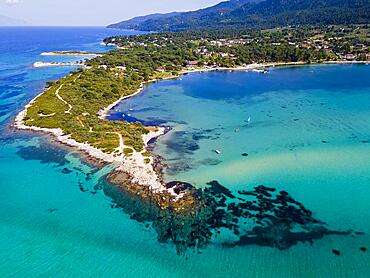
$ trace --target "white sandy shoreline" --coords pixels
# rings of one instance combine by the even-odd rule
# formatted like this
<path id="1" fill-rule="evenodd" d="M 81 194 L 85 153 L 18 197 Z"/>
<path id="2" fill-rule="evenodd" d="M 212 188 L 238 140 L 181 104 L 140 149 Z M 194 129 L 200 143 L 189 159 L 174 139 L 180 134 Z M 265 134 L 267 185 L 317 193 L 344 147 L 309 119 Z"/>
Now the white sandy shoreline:
<path id="1" fill-rule="evenodd" d="M 56 52 L 43 52 L 39 55 L 44 56 L 95 56 L 101 56 L 103 55 L 98 53 L 82 52 L 64 51 L 60 51 Z"/>
<path id="2" fill-rule="evenodd" d="M 260 64 L 256 63 L 232 68 L 225 67 L 203 68 L 196 68 L 192 70 L 183 70 L 177 75 L 155 80 L 150 80 L 141 84 L 140 88 L 137 91 L 130 95 L 124 96 L 105 108 L 101 109 L 98 114 L 101 119 L 106 119 L 108 112 L 116 106 L 122 101 L 129 98 L 133 97 L 142 92 L 145 86 L 153 82 L 164 80 L 175 79 L 179 77 L 184 74 L 200 72 L 221 71 L 250 71 L 258 69 L 262 69 L 271 67 L 288 66 L 314 65 L 319 64 L 368 64 L 370 61 L 326 61 L 321 63 L 293 62 L 288 62 L 264 63 Z"/>
<path id="3" fill-rule="evenodd" d="M 142 83 L 139 89 L 135 92 L 133 94 L 124 96 L 108 106 L 102 109 L 98 112 L 99 118 L 104 119 L 106 119 L 108 112 L 116 106 L 122 101 L 129 98 L 133 97 L 140 93 L 144 90 L 145 86 L 153 82 L 155 82 L 163 80 L 175 79 L 184 74 L 190 73 L 201 72 L 214 71 L 221 70 L 219 71 L 226 70 L 251 70 L 269 66 L 270 65 L 256 64 L 252 64 L 244 67 L 228 68 L 216 67 L 218 68 L 205 68 L 190 70 L 185 70 L 181 71 L 178 75 L 170 76 L 165 78 L 152 80 L 147 81 Z"/>
<path id="4" fill-rule="evenodd" d="M 139 152 L 134 151 L 131 156 L 125 156 L 121 153 L 120 155 L 115 155 L 106 153 L 101 150 L 90 145 L 91 144 L 77 142 L 68 135 L 64 134 L 62 129 L 56 129 L 42 128 L 34 126 L 28 126 L 24 124 L 24 119 L 27 114 L 28 109 L 35 101 L 39 97 L 46 91 L 44 91 L 39 94 L 26 105 L 23 111 L 19 112 L 15 119 L 14 125 L 17 129 L 37 132 L 41 132 L 52 135 L 56 140 L 56 141 L 71 147 L 76 148 L 76 150 L 86 154 L 92 158 L 103 162 L 112 164 L 113 163 L 117 164 L 116 170 L 128 173 L 132 178 L 132 182 L 151 188 L 154 191 L 163 191 L 167 189 L 161 182 L 159 177 L 153 167 L 153 158 L 149 157 L 152 163 L 145 163 L 145 157 Z M 146 149 L 147 145 L 150 140 L 158 137 L 165 133 L 165 128 L 161 127 L 157 127 L 155 131 L 149 131 L 148 134 L 143 135 L 144 149 Z M 131 95 L 126 97 L 131 97 Z"/>
<path id="5" fill-rule="evenodd" d="M 64 134 L 63 129 L 51 129 L 32 126 L 26 126 L 24 123 L 24 118 L 27 113 L 27 108 L 26 108 L 16 116 L 14 126 L 18 129 L 46 133 L 52 135 L 58 142 L 74 148 L 78 151 L 85 153 L 93 159 L 111 164 L 116 164 L 117 166 L 116 170 L 123 171 L 129 174 L 132 178 L 132 182 L 145 186 L 149 186 L 154 191 L 162 191 L 167 189 L 160 183 L 160 179 L 154 169 L 152 163 L 154 158 L 150 158 L 152 162 L 148 164 L 144 162 L 145 157 L 139 152 L 134 151 L 132 155 L 130 156 L 108 154 L 99 149 L 92 146 L 90 144 L 77 142 L 68 135 Z M 151 139 L 156 138 L 164 134 L 165 128 L 157 128 L 157 131 L 148 131 L 150 132 L 142 137 L 146 148 L 148 143 Z"/>

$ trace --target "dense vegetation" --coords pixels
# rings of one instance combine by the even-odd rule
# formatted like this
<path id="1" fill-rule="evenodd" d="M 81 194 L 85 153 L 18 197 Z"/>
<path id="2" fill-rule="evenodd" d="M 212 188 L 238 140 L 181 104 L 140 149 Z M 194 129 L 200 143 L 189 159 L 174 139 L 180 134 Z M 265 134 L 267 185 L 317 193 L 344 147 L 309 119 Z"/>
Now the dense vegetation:
<path id="1" fill-rule="evenodd" d="M 58 81 L 49 88 L 36 101 L 28 110 L 25 120 L 25 124 L 46 128 L 61 128 L 65 134 L 70 134 L 77 142 L 88 143 L 106 152 L 111 153 L 119 146 L 119 136 L 115 133 L 120 133 L 123 137 L 125 144 L 132 147 L 138 151 L 142 151 L 142 134 L 147 133 L 147 130 L 139 124 L 130 124 L 120 121 L 109 121 L 100 119 L 97 115 L 99 110 L 107 106 L 120 98 L 122 94 L 127 95 L 131 94 L 139 87 L 140 83 L 129 77 L 113 74 L 107 70 L 94 67 L 88 70 L 73 73 L 65 78 Z M 73 108 L 68 112 L 69 106 L 56 97 L 56 91 L 63 85 L 58 94 Z"/>
<path id="2" fill-rule="evenodd" d="M 314 28 L 288 28 L 258 31 L 246 30 L 229 30 L 225 29 L 214 31 L 151 34 L 136 36 L 106 38 L 105 43 L 114 43 L 120 48 L 87 61 L 86 68 L 74 71 L 68 76 L 56 82 L 48 82 L 49 87 L 29 108 L 25 120 L 25 124 L 45 128 L 59 128 L 78 142 L 87 143 L 108 153 L 117 152 L 120 145 L 120 135 L 125 145 L 133 148 L 121 150 L 126 154 L 132 153 L 132 149 L 143 151 L 142 135 L 149 131 L 139 123 L 130 124 L 122 121 L 109 121 L 99 118 L 98 112 L 123 96 L 128 96 L 137 91 L 144 82 L 176 76 L 185 71 L 204 68 L 236 67 L 254 63 L 277 62 L 319 62 L 339 59 L 342 55 L 335 51 L 350 51 L 356 54 L 357 59 L 367 59 L 369 42 L 367 26 L 351 28 L 336 27 Z"/>
<path id="3" fill-rule="evenodd" d="M 111 28 L 131 29 L 151 31 L 178 31 L 208 28 L 219 28 L 227 26 L 238 27 L 267 28 L 290 25 L 329 24 L 366 24 L 370 22 L 370 1 L 366 0 L 268 0 L 230 0 L 211 7 L 192 12 L 175 13 L 160 15 L 156 14 L 137 18 L 110 25 Z"/>
<path id="4" fill-rule="evenodd" d="M 114 43 L 122 48 L 120 53 L 121 57 L 115 55 L 108 55 L 92 61 L 113 65 L 124 65 L 131 69 L 138 59 L 146 62 L 140 66 L 148 70 L 163 68 L 169 71 L 176 71 L 188 65 L 189 61 L 196 62 L 196 66 L 221 67 L 234 67 L 254 63 L 277 62 L 315 62 L 341 59 L 348 53 L 362 54 L 362 60 L 367 60 L 369 41 L 368 34 L 369 26 L 355 26 L 351 27 L 337 26 L 324 26 L 322 27 L 288 28 L 281 28 L 266 30 L 258 30 L 226 28 L 215 30 L 190 31 L 178 33 L 164 33 L 125 37 L 113 37 L 105 39 L 105 43 Z M 362 44 L 361 49 L 355 47 Z M 133 48 L 135 56 L 131 56 Z M 151 53 L 149 58 L 147 53 Z"/>

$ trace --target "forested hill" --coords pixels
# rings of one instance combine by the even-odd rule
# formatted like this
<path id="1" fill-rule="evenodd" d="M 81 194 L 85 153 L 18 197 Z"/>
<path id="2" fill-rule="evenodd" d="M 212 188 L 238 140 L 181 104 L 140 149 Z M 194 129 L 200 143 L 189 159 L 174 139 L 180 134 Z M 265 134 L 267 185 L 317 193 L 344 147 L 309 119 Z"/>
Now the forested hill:
<path id="1" fill-rule="evenodd" d="M 110 28 L 133 29 L 147 31 L 178 31 L 192 29 L 225 27 L 229 26 L 240 27 L 251 27 L 264 28 L 289 25 L 320 24 L 365 24 L 370 23 L 370 0 L 230 0 L 211 7 L 191 12 L 164 14 L 158 14 L 135 18 L 108 26 Z"/>

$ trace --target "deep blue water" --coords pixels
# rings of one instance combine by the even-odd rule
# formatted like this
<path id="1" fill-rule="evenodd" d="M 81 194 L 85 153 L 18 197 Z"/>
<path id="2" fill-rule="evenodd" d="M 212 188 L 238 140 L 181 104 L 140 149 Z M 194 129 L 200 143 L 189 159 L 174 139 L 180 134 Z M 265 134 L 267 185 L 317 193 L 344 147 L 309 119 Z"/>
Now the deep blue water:
<path id="1" fill-rule="evenodd" d="M 66 50 L 98 51 L 108 51 L 109 47 L 101 46 L 102 39 L 108 36 L 123 34 L 134 34 L 138 32 L 124 31 L 94 27 L 83 28 L 49 27 L 28 27 L 24 28 L 12 27 L 0 27 L 0 85 L 1 99 L 2 103 L 0 107 L 0 122 L 6 121 L 18 111 L 26 103 L 41 90 L 47 80 L 56 79 L 61 76 L 66 74 L 72 69 L 67 67 L 63 68 L 53 68 L 33 69 L 32 64 L 37 61 L 78 60 L 81 58 L 65 57 L 49 57 L 39 56 L 42 52 Z"/>
<path id="2" fill-rule="evenodd" d="M 244 98 L 245 96 L 260 95 L 267 92 L 282 90 L 300 90 L 303 88 L 306 90 L 317 90 L 338 91 L 349 90 L 353 91 L 357 89 L 366 88 L 370 87 L 370 80 L 368 77 L 368 71 L 355 71 L 352 66 L 343 67 L 342 70 L 334 72 L 336 78 L 333 78 L 333 69 L 330 65 L 322 67 L 318 71 L 316 67 L 312 67 L 308 70 L 302 70 L 301 66 L 289 67 L 289 70 L 283 70 L 276 74 L 265 75 L 256 73 L 245 74 L 244 72 L 223 72 L 222 78 L 216 78 L 220 76 L 217 72 L 212 72 L 205 75 L 202 74 L 193 76 L 191 82 L 183 82 L 183 87 L 187 94 L 196 98 L 200 98 L 212 100 L 233 99 Z M 225 84 L 233 88 L 225 94 Z M 240 81 L 242 77 L 243 82 Z"/>
<path id="3" fill-rule="evenodd" d="M 111 118 L 140 120 L 148 124 L 169 125 L 174 129 L 159 140 L 155 149 L 167 161 L 166 179 L 188 181 L 199 187 L 214 179 L 235 191 L 262 184 L 287 191 L 311 210 L 316 218 L 327 223 L 330 229 L 362 231 L 365 235 L 347 236 L 332 235 L 310 242 L 299 243 L 286 250 L 252 245 L 225 249 L 219 243 L 230 238 L 224 233 L 200 254 L 189 253 L 185 256 L 177 256 L 172 245 L 158 243 L 154 231 L 130 219 L 128 215 L 116 208 L 100 187 L 99 179 L 109 171 L 109 167 L 100 170 L 86 164 L 70 149 L 51 144 L 45 136 L 15 131 L 8 126 L 23 106 L 42 90 L 45 81 L 58 78 L 68 73 L 71 68 L 51 68 L 35 69 L 31 67 L 33 62 L 64 58 L 39 56 L 44 51 L 71 50 L 104 51 L 109 49 L 99 44 L 105 36 L 127 32 L 100 28 L 0 28 L 0 277 L 293 277 L 369 277 L 370 253 L 361 251 L 360 247 L 370 248 L 370 206 L 368 200 L 370 193 L 370 93 L 369 66 L 339 65 L 326 65 L 272 69 L 269 75 L 247 72 L 218 72 L 189 74 L 178 79 L 159 82 L 146 87 L 143 93 L 126 101 L 111 111 Z M 341 251 L 341 256 L 332 253 L 333 248 Z M 215 154 L 214 149 L 221 149 L 221 155 Z"/>

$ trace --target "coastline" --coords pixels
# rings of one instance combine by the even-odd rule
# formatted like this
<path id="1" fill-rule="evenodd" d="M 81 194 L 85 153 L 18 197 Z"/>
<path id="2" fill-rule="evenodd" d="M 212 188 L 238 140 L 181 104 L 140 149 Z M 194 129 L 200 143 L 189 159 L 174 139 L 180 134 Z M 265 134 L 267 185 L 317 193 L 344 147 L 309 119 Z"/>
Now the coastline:
<path id="1" fill-rule="evenodd" d="M 43 52 L 39 55 L 44 56 L 91 56 L 95 57 L 98 56 L 102 56 L 102 54 L 86 52 L 87 53 L 82 52 L 64 51 L 59 51 L 57 52 Z"/>
<path id="2" fill-rule="evenodd" d="M 90 144 L 77 142 L 69 136 L 71 135 L 64 134 L 63 130 L 59 129 L 42 128 L 33 126 L 28 126 L 24 124 L 24 118 L 30 105 L 38 97 L 43 94 L 43 92 L 35 97 L 16 117 L 14 123 L 15 127 L 20 130 L 26 130 L 36 132 L 42 132 L 51 135 L 59 143 L 75 148 L 77 151 L 87 155 L 87 160 L 93 162 L 94 164 L 101 163 L 116 164 L 116 170 L 125 172 L 131 176 L 133 182 L 143 186 L 147 186 L 154 192 L 160 192 L 166 190 L 165 186 L 161 183 L 159 178 L 152 165 L 154 159 L 150 157 L 150 163 L 144 163 L 144 156 L 139 152 L 134 151 L 132 155 L 130 156 L 108 154 L 99 149 L 92 146 Z M 147 135 L 143 135 L 144 147 L 145 151 L 149 141 L 158 137 L 164 133 L 165 128 L 156 128 L 156 130 L 150 130 Z"/>
<path id="3" fill-rule="evenodd" d="M 213 68 L 209 67 L 189 69 L 185 69 L 179 72 L 179 74 L 167 77 L 160 79 L 155 79 L 147 81 L 142 83 L 140 87 L 137 91 L 130 95 L 124 96 L 119 99 L 110 105 L 100 110 L 98 114 L 100 119 L 106 119 L 108 112 L 115 107 L 122 101 L 129 98 L 133 97 L 137 95 L 143 91 L 145 87 L 151 83 L 166 80 L 174 79 L 178 78 L 182 75 L 192 73 L 200 72 L 221 71 L 250 71 L 272 67 L 291 66 L 315 65 L 318 64 L 369 64 L 369 61 L 342 61 L 335 61 L 313 62 L 280 62 L 262 63 L 260 64 L 256 63 L 232 68 L 224 67 L 215 67 Z"/>
<path id="4" fill-rule="evenodd" d="M 232 70 L 230 71 L 247 70 L 253 70 L 266 67 L 276 66 L 299 65 L 303 65 L 308 63 L 300 62 L 295 63 L 281 63 L 255 64 L 251 64 L 243 67 L 227 68 L 222 67 L 208 68 L 200 68 L 192 70 L 188 69 L 180 71 L 179 74 L 167 77 L 160 79 L 153 79 L 142 83 L 137 91 L 130 95 L 124 96 L 120 98 L 116 101 L 108 106 L 102 109 L 98 113 L 100 119 L 106 119 L 108 112 L 116 106 L 122 101 L 129 98 L 133 97 L 137 95 L 143 91 L 145 87 L 151 83 L 164 80 L 176 79 L 182 75 L 190 73 L 214 71 Z"/>
<path id="5" fill-rule="evenodd" d="M 144 88 L 144 83 L 142 83 L 138 90 L 132 94 L 131 95 L 123 96 L 116 101 L 111 104 L 108 106 L 100 110 L 98 113 L 99 118 L 105 120 L 109 111 L 119 104 L 120 102 L 124 100 L 135 96 L 141 92 Z"/>
<path id="6" fill-rule="evenodd" d="M 77 151 L 87 154 L 89 160 L 100 161 L 106 163 L 113 163 L 117 165 L 115 172 L 122 172 L 129 176 L 131 180 L 130 182 L 134 184 L 149 188 L 154 193 L 168 193 L 177 200 L 181 199 L 182 195 L 178 195 L 172 190 L 167 188 L 160 174 L 155 169 L 153 156 L 146 157 L 142 153 L 147 150 L 148 142 L 165 134 L 165 127 L 147 127 L 149 134 L 143 135 L 144 147 L 143 152 L 138 152 L 134 150 L 131 156 L 126 156 L 121 152 L 117 155 L 109 154 L 86 143 L 80 143 L 70 138 L 70 136 L 63 133 L 62 129 L 51 129 L 25 125 L 24 120 L 29 107 L 33 104 L 35 100 L 45 92 L 44 90 L 28 103 L 23 110 L 16 116 L 14 125 L 17 129 L 24 130 L 28 130 L 36 132 L 43 132 L 51 135 L 59 142 L 77 149 Z M 137 91 L 130 95 L 123 96 L 108 106 L 100 110 L 98 113 L 99 118 L 106 119 L 108 112 L 124 100 L 133 97 L 142 92 L 146 85 L 157 81 L 177 78 L 184 74 L 195 72 L 219 71 L 226 70 L 233 71 L 244 70 L 249 71 L 263 68 L 283 66 L 297 66 L 311 64 L 317 64 L 319 63 L 291 62 L 289 63 L 274 63 L 252 64 L 240 67 L 230 68 L 214 67 L 216 68 L 205 68 L 185 69 L 178 74 L 160 79 L 155 79 L 142 83 Z M 322 64 L 364 64 L 369 62 L 355 61 L 329 61 Z M 124 144 L 120 141 L 120 149 L 123 150 Z M 146 163 L 147 158 L 150 162 Z"/>
<path id="7" fill-rule="evenodd" d="M 32 67 L 36 68 L 49 67 L 57 67 L 74 66 L 85 66 L 85 64 L 80 62 L 45 62 L 37 61 L 39 62 L 34 62 L 32 65 Z"/>
<path id="8" fill-rule="evenodd" d="M 249 64 L 244 66 L 240 66 L 232 68 L 225 67 L 203 68 L 196 68 L 191 70 L 187 70 L 181 71 L 179 75 L 171 78 L 175 78 L 179 77 L 180 75 L 195 72 L 221 71 L 241 71 L 239 70 L 251 71 L 259 69 L 263 69 L 271 67 L 294 66 L 314 65 L 323 64 L 370 64 L 370 61 L 353 61 L 339 60 L 338 61 L 334 61 L 312 62 L 305 62 L 301 61 L 295 62 L 279 62 L 263 63 L 257 64 L 259 63 Z"/>
<path id="9" fill-rule="evenodd" d="M 368 274 L 366 259 L 370 256 L 370 224 L 366 220 L 370 215 L 370 205 L 366 199 L 370 194 L 370 161 L 365 158 L 370 152 L 370 132 L 365 131 L 370 125 L 370 86 L 370 66 L 349 63 L 275 66 L 267 68 L 268 74 L 263 74 L 263 70 L 223 69 L 202 72 L 188 71 L 177 78 L 145 84 L 143 90 L 134 95 L 144 78 L 130 86 L 117 83 L 118 90 L 104 101 L 99 94 L 92 110 L 92 100 L 78 97 L 83 91 L 82 81 L 88 81 L 89 73 L 106 64 L 113 76 L 117 71 L 121 76 L 152 58 L 149 52 L 143 60 L 133 59 L 134 53 L 123 56 L 134 62 L 130 66 L 125 59 L 88 61 L 92 68 L 85 73 L 74 67 L 58 67 L 32 68 L 32 63 L 38 61 L 73 61 L 81 59 L 69 56 L 41 57 L 39 43 L 45 51 L 78 48 L 100 51 L 109 50 L 95 45 L 106 32 L 89 28 L 39 28 L 28 32 L 33 35 L 30 43 L 22 30 L 9 35 L 19 40 L 8 53 L 15 56 L 4 75 L 4 88 L 4 115 L 1 153 L 3 196 L 2 208 L 3 246 L 5 250 L 3 273 L 52 275 L 57 274 L 112 276 L 119 275 L 198 276 L 242 276 L 327 275 Z M 143 199 L 138 191 L 150 193 L 146 187 L 130 185 L 132 178 L 116 170 L 120 165 L 100 161 L 74 146 L 69 146 L 59 141 L 55 135 L 43 131 L 21 130 L 12 125 L 17 114 L 47 87 L 51 88 L 31 105 L 24 119 L 24 125 L 62 129 L 79 143 L 88 140 L 74 136 L 79 126 L 76 116 L 86 125 L 80 135 L 102 134 L 94 123 L 108 127 L 106 131 L 121 131 L 121 126 L 134 127 L 136 120 L 146 126 L 170 126 L 166 133 L 148 143 L 148 153 L 155 159 L 153 168 L 165 184 L 172 181 L 184 181 L 196 187 L 195 195 L 202 197 L 213 189 L 209 183 L 217 181 L 232 192 L 236 199 L 214 197 L 221 204 L 213 207 L 214 202 L 205 202 L 206 209 L 211 211 L 211 218 L 198 211 L 180 218 L 173 207 L 178 208 L 180 202 L 170 201 L 171 209 L 157 210 L 157 196 Z M 289 209 L 280 223 L 271 221 L 273 214 L 264 210 L 270 207 L 279 209 L 278 195 L 283 190 L 312 214 L 321 223 L 302 226 L 290 225 L 289 219 L 301 216 Z M 321 227 L 338 230 L 354 230 L 354 234 L 343 236 L 334 234 L 323 237 L 310 231 L 326 231 Z M 275 189 L 270 200 L 259 199 L 255 188 L 261 185 Z M 129 95 L 107 113 L 106 121 L 99 120 L 97 112 L 111 105 L 124 95 Z M 202 220 L 211 224 L 223 222 L 230 225 L 239 235 L 227 228 L 215 229 L 201 226 Z M 70 108 L 55 97 L 55 91 L 60 84 L 65 84 L 58 94 L 73 107 L 72 115 L 63 113 Z M 245 203 L 246 219 L 239 218 L 239 223 L 230 223 Z M 210 235 L 210 242 L 200 247 L 191 247 L 204 235 Z M 286 240 L 296 241 L 289 249 L 279 250 L 274 243 L 283 244 Z M 99 92 L 110 86 L 100 86 L 98 77 L 91 87 L 92 91 Z M 43 39 L 49 37 L 52 30 L 57 36 L 58 47 Z M 171 71 L 162 74 L 154 72 L 145 80 L 172 75 Z M 178 256 L 176 246 L 182 242 L 188 247 Z M 119 146 L 118 136 L 112 134 L 113 149 Z M 141 135 L 145 130 L 138 129 L 137 146 L 142 145 Z M 250 217 L 246 213 L 257 214 L 261 208 L 260 220 Z M 63 114 L 66 123 L 77 126 L 72 132 L 63 122 Z M 80 72 L 83 76 L 73 85 L 72 81 Z M 83 35 L 71 38 L 65 31 Z M 75 88 L 74 92 L 66 90 L 67 84 Z M 91 146 L 103 149 L 89 139 Z M 121 176 L 114 181 L 110 173 Z M 332 249 L 340 251 L 340 256 L 333 254 Z M 74 74 L 64 81 L 71 69 Z M 194 218 L 194 226 L 189 225 L 190 218 Z M 32 52 L 21 53 L 25 47 Z M 185 57 L 183 65 L 192 60 Z M 156 63 L 152 70 L 161 69 Z M 55 112 L 55 117 L 44 117 Z M 244 198 L 251 205 L 237 198 Z M 228 212 L 223 216 L 216 212 Z M 240 195 L 238 191 L 251 194 Z M 47 125 L 54 118 L 53 124 Z"/>

